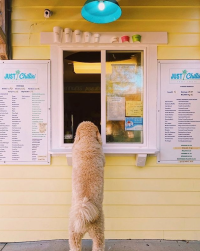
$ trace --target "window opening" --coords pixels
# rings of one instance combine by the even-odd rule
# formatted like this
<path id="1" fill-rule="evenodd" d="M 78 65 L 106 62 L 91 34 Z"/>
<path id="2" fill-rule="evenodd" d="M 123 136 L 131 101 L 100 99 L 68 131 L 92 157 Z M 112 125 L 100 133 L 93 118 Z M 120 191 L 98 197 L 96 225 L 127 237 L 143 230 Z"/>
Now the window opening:
<path id="1" fill-rule="evenodd" d="M 101 130 L 101 73 L 100 75 L 101 70 L 100 61 L 101 55 L 101 51 L 64 51 L 63 55 L 64 67 L 64 143 L 73 143 L 76 130 L 78 125 L 83 121 L 92 121 L 98 128 L 100 132 Z"/>

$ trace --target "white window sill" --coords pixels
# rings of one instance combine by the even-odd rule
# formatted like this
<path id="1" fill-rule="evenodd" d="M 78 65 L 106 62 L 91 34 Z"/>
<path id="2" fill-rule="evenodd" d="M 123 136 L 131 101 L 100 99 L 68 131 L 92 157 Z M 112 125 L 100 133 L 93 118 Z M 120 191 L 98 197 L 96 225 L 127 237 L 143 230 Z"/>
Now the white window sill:
<path id="1" fill-rule="evenodd" d="M 150 148 L 130 148 L 120 147 L 112 148 L 104 147 L 103 150 L 105 154 L 143 154 L 141 153 L 150 154 L 156 154 L 160 151 L 158 149 Z M 53 149 L 48 152 L 53 156 L 66 155 L 67 155 L 71 156 L 72 152 L 72 149 L 66 149 L 62 148 L 64 149 Z"/>
<path id="2" fill-rule="evenodd" d="M 146 162 L 147 154 L 151 154 L 154 155 L 158 153 L 159 152 L 158 149 L 148 148 L 134 148 L 118 147 L 112 148 L 104 147 L 103 150 L 104 150 L 104 154 L 108 155 L 110 154 L 114 155 L 117 154 L 128 155 L 132 154 L 136 155 L 136 166 L 144 166 Z M 69 149 L 52 149 L 49 153 L 53 156 L 61 156 L 65 155 L 67 158 L 68 165 L 71 166 L 72 164 L 72 150 L 71 148 Z"/>

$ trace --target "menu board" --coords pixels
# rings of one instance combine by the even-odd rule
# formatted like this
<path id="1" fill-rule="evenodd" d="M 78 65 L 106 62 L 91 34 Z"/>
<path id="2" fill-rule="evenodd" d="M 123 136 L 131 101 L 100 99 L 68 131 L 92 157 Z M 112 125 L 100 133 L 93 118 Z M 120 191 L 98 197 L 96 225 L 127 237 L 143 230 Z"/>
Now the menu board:
<path id="1" fill-rule="evenodd" d="M 200 163 L 200 61 L 182 61 L 177 60 L 173 61 L 160 61 L 158 66 L 160 70 L 159 77 L 160 106 L 158 110 L 159 116 L 159 149 L 158 162 L 163 163 L 175 163 L 198 164 Z"/>
<path id="2" fill-rule="evenodd" d="M 46 164 L 50 164 L 49 145 L 50 119 L 49 95 L 50 81 L 50 62 L 46 60 L 44 61 L 25 61 L 9 60 L 7 61 L 0 61 L 0 164 Z"/>

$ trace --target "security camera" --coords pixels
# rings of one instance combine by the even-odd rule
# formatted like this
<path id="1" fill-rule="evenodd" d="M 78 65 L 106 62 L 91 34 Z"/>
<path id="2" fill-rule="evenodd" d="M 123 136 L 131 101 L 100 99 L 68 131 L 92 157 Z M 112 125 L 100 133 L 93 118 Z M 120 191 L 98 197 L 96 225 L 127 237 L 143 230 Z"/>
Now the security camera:
<path id="1" fill-rule="evenodd" d="M 53 12 L 48 9 L 45 9 L 44 12 L 44 17 L 46 18 L 50 18 L 48 17 L 52 16 L 53 13 L 51 13 Z"/>

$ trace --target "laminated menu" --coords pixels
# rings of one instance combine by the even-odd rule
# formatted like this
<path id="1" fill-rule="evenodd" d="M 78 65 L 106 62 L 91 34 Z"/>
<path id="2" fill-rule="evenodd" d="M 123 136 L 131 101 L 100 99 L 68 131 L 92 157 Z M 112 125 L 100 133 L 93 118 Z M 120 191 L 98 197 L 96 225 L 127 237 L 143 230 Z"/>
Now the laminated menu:
<path id="1" fill-rule="evenodd" d="M 14 61 L 0 61 L 0 164 L 49 164 L 50 160 L 48 151 L 49 149 L 50 112 L 49 105 L 49 61 Z"/>
<path id="2" fill-rule="evenodd" d="M 185 163 L 200 164 L 200 114 L 199 110 L 200 104 L 200 62 L 190 60 L 186 61 L 174 61 L 165 61 L 160 63 L 160 96 L 159 100 L 160 106 L 158 111 L 159 113 L 159 149 L 158 162 L 165 163 Z"/>

